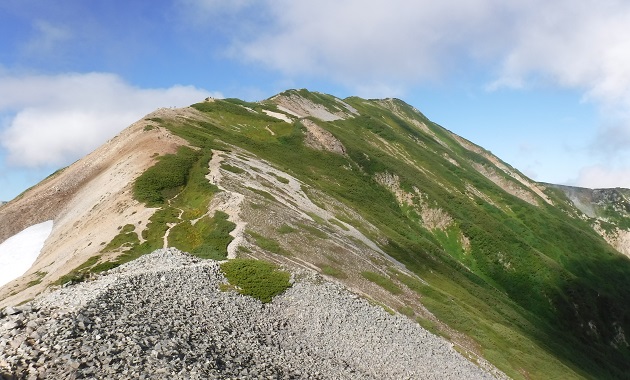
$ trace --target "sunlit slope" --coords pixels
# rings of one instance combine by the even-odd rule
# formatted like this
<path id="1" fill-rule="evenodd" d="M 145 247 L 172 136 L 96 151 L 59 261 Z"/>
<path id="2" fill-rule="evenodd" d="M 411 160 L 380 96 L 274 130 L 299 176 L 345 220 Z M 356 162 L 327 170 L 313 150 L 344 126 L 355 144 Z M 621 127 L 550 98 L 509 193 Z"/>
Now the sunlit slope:
<path id="1" fill-rule="evenodd" d="M 483 355 L 513 377 L 564 378 L 574 376 L 623 377 L 628 369 L 628 347 L 625 336 L 628 326 L 630 262 L 611 247 L 581 218 L 562 193 L 533 182 L 489 153 L 428 120 L 416 110 L 399 100 L 367 100 L 351 97 L 342 102 L 331 96 L 301 90 L 287 92 L 260 103 L 247 103 L 232 99 L 202 103 L 192 106 L 202 113 L 198 120 L 166 122 L 161 125 L 198 146 L 229 150 L 237 147 L 265 160 L 353 210 L 377 230 L 363 231 L 384 251 L 418 275 L 427 283 L 407 281 L 393 270 L 387 275 L 397 286 L 410 288 L 420 296 L 422 304 L 450 327 L 471 337 Z M 310 123 L 332 134 L 344 147 L 341 152 L 309 147 L 305 142 L 314 138 Z M 360 222 L 340 216 L 341 220 L 360 229 Z M 283 114 L 291 123 L 282 120 L 272 113 Z"/>

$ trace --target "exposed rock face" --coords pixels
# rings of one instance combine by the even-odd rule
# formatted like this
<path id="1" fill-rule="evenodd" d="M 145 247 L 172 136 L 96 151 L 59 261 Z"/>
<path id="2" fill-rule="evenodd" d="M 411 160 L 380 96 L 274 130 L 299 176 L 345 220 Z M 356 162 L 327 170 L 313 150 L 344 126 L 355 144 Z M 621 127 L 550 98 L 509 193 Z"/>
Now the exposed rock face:
<path id="1" fill-rule="evenodd" d="M 311 100 L 305 98 L 294 92 L 293 93 L 281 94 L 271 98 L 280 110 L 288 113 L 299 118 L 310 117 L 314 117 L 323 121 L 331 121 L 349 118 L 358 114 L 357 110 L 341 100 L 334 97 L 335 105 L 332 107 L 327 107 L 321 104 L 316 103 Z"/>
<path id="2" fill-rule="evenodd" d="M 406 318 L 394 316 L 335 285 L 303 273 L 293 287 L 266 306 L 252 298 L 218 290 L 218 285 L 225 281 L 217 262 L 199 260 L 172 249 L 157 251 L 119 268 L 93 282 L 63 288 L 20 308 L 5 307 L 0 322 L 0 378 L 64 379 L 69 378 L 143 378 L 147 379 L 256 378 L 385 379 L 488 379 L 492 377 L 454 351 L 449 343 L 432 335 Z"/>
<path id="3" fill-rule="evenodd" d="M 608 233 L 600 228 L 595 228 L 595 232 L 596 231 L 605 238 L 606 241 L 621 253 L 629 257 L 630 257 L 630 231 L 617 228 L 612 231 Z"/>
<path id="4" fill-rule="evenodd" d="M 548 185 L 562 190 L 578 209 L 586 215 L 590 217 L 598 217 L 602 210 L 609 207 L 622 216 L 626 216 L 630 215 L 630 190 L 618 188 L 604 189 L 593 189 L 576 187 L 559 185 Z"/>
<path id="5" fill-rule="evenodd" d="M 335 136 L 312 121 L 307 119 L 302 119 L 301 122 L 306 128 L 305 140 L 304 142 L 306 145 L 319 150 L 324 150 L 343 155 L 346 153 L 345 147 L 343 145 Z"/>
<path id="6" fill-rule="evenodd" d="M 593 189 L 559 185 L 547 185 L 562 190 L 577 209 L 587 217 L 596 220 L 592 224 L 595 231 L 599 234 L 612 246 L 621 253 L 630 257 L 630 230 L 622 222 L 630 220 L 630 190 L 621 188 L 599 189 Z M 601 223 L 612 223 L 614 227 L 603 228 Z"/>

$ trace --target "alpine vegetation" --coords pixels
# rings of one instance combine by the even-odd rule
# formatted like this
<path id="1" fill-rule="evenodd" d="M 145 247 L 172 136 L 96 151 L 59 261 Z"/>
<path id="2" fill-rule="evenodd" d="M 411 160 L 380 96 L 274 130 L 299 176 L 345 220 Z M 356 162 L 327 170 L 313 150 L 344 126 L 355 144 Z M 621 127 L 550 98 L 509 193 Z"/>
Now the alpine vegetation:
<path id="1" fill-rule="evenodd" d="M 482 378 L 490 376 L 520 379 L 624 379 L 630 371 L 630 220 L 630 189 L 580 189 L 535 182 L 487 150 L 449 131 L 399 99 L 340 98 L 303 89 L 289 90 L 259 102 L 210 98 L 182 109 L 159 109 L 134 124 L 84 158 L 59 171 L 0 208 L 0 245 L 29 227 L 52 219 L 53 227 L 33 265 L 22 276 L 0 287 L 0 302 L 3 312 L 0 365 L 4 376 L 63 378 L 89 377 L 218 378 Z"/>

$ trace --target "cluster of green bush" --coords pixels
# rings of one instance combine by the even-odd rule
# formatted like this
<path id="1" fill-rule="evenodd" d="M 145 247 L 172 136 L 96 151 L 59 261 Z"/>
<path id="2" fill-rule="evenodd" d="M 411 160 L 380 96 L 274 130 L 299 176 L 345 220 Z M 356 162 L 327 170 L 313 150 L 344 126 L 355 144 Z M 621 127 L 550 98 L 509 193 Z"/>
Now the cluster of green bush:
<path id="1" fill-rule="evenodd" d="M 222 263 L 221 267 L 228 281 L 242 294 L 256 298 L 265 303 L 271 302 L 274 296 L 280 294 L 291 286 L 289 273 L 281 270 L 276 266 L 270 263 L 264 261 L 248 259 L 234 259 Z"/>
<path id="2" fill-rule="evenodd" d="M 187 183 L 190 170 L 195 162 L 199 159 L 200 152 L 187 147 L 180 147 L 177 154 L 170 154 L 159 157 L 158 162 L 139 176 L 135 182 L 133 190 L 135 198 L 150 207 L 160 206 L 165 204 L 165 202 L 179 192 Z"/>
<path id="3" fill-rule="evenodd" d="M 171 230 L 168 239 L 170 245 L 204 259 L 223 260 L 227 258 L 227 247 L 233 238 L 229 233 L 234 229 L 235 224 L 229 221 L 226 213 L 220 211 L 216 211 L 213 217 L 206 216 L 199 220 L 194 225 L 189 221 L 185 221 L 178 224 Z"/>

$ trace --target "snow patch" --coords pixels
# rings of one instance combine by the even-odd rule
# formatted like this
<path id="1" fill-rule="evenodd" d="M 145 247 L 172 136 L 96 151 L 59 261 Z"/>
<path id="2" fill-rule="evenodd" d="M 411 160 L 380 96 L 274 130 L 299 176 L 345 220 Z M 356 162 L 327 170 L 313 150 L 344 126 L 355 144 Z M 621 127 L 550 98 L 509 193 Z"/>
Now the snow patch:
<path id="1" fill-rule="evenodd" d="M 6 240 L 0 246 L 0 287 L 24 274 L 33 264 L 39 255 L 43 247 L 46 240 L 52 231 L 54 221 L 50 220 L 45 222 L 31 226 Z"/>

